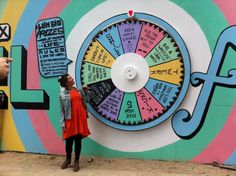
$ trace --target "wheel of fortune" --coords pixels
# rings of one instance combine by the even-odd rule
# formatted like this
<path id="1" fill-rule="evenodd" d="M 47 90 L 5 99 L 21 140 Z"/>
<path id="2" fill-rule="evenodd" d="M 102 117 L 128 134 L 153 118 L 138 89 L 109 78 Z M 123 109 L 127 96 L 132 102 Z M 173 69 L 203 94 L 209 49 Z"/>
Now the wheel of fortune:
<path id="1" fill-rule="evenodd" d="M 90 95 L 89 110 L 96 118 L 107 125 L 118 129 L 131 131 L 136 130 L 141 130 L 153 127 L 161 123 L 170 117 L 180 105 L 186 94 L 189 85 L 190 73 L 190 58 L 185 43 L 181 37 L 172 26 L 163 20 L 150 14 L 142 13 L 135 13 L 134 17 L 130 17 L 125 14 L 121 14 L 110 18 L 105 21 L 92 30 L 83 43 L 76 60 L 76 82 L 80 85 L 88 85 L 90 89 Z"/>

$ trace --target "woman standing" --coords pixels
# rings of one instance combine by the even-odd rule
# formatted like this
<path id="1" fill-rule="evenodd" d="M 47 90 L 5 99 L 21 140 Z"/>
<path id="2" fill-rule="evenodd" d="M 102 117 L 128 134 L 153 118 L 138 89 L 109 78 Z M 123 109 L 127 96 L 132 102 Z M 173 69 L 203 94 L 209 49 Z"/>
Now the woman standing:
<path id="1" fill-rule="evenodd" d="M 75 172 L 79 171 L 80 167 L 79 166 L 79 161 L 81 149 L 81 139 L 87 137 L 90 133 L 90 132 L 88 128 L 87 120 L 88 114 L 87 115 L 86 105 L 84 101 L 88 101 L 87 97 L 86 96 L 86 91 L 89 89 L 88 86 L 83 86 L 83 90 L 78 89 L 74 87 L 74 81 L 72 77 L 68 74 L 66 74 L 62 76 L 61 77 L 58 81 L 60 84 L 60 86 L 65 88 L 60 94 L 61 119 L 62 133 L 63 138 L 66 142 L 65 151 L 66 149 L 66 159 L 61 166 L 61 169 L 66 169 L 71 162 L 72 150 L 73 143 L 75 143 L 75 156 L 73 170 Z"/>

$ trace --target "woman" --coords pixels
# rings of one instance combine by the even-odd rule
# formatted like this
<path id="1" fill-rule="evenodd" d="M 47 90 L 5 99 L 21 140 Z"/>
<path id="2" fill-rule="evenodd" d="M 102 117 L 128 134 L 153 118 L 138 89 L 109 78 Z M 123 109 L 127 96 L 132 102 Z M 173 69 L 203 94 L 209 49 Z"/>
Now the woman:
<path id="1" fill-rule="evenodd" d="M 89 135 L 90 133 L 89 128 L 88 130 L 87 117 L 88 117 L 86 109 L 86 105 L 84 101 L 88 101 L 87 97 L 85 96 L 87 91 L 89 90 L 88 86 L 83 86 L 83 90 L 78 89 L 74 87 L 74 81 L 72 77 L 68 74 L 64 74 L 58 81 L 60 82 L 60 86 L 65 88 L 60 94 L 60 99 L 61 115 L 62 113 L 61 122 L 63 139 L 66 141 L 65 151 L 66 149 L 66 159 L 62 165 L 61 166 L 62 169 L 66 169 L 71 162 L 72 151 L 73 141 L 75 144 L 75 156 L 73 170 L 75 172 L 79 171 L 80 167 L 79 166 L 79 161 L 81 149 L 81 140 Z"/>

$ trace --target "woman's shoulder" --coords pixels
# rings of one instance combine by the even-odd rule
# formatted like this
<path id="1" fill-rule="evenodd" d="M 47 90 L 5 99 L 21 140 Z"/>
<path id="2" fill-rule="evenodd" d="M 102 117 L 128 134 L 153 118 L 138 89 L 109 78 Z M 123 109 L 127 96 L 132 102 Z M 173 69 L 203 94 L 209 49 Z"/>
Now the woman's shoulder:
<path id="1" fill-rule="evenodd" d="M 62 97 L 70 93 L 69 92 L 69 91 L 65 89 L 61 90 L 61 92 L 59 94 L 60 97 Z"/>
<path id="2" fill-rule="evenodd" d="M 75 87 L 73 88 L 79 92 L 82 92 L 83 90 L 77 87 Z"/>

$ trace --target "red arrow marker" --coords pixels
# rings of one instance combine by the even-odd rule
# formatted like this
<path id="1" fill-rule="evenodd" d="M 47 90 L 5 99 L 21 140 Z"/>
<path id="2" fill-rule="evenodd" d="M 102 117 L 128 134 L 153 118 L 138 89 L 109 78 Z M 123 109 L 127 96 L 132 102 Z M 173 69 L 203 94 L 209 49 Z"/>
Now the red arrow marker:
<path id="1" fill-rule="evenodd" d="M 128 13 L 128 14 L 129 17 L 133 17 L 134 15 L 134 11 L 133 10 L 129 10 Z"/>

